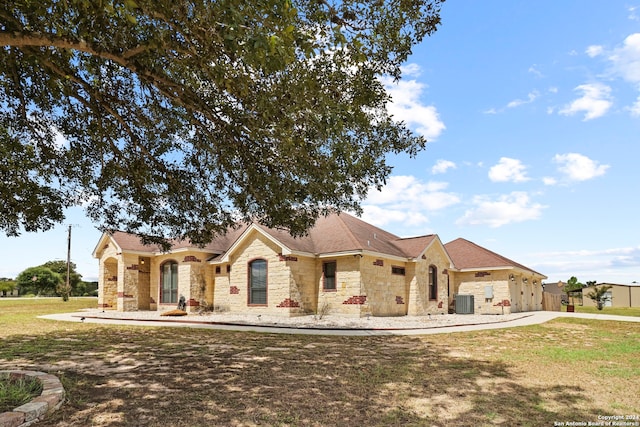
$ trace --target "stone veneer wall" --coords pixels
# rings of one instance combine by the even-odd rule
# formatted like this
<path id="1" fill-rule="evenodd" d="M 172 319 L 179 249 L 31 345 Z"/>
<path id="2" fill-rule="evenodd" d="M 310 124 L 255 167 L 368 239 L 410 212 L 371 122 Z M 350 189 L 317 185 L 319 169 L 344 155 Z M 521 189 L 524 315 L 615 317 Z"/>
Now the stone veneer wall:
<path id="1" fill-rule="evenodd" d="M 407 314 L 406 299 L 406 273 L 405 262 L 402 262 L 379 257 L 365 256 L 362 260 L 362 281 L 369 306 L 370 313 L 375 316 L 401 316 Z M 392 266 L 405 268 L 405 275 L 392 274 Z"/>
<path id="2" fill-rule="evenodd" d="M 506 314 L 527 311 L 537 311 L 542 310 L 542 277 L 514 272 L 514 270 L 490 270 L 454 274 L 457 293 L 462 294 L 474 295 L 475 312 L 481 314 Z M 492 286 L 493 296 L 491 300 L 485 298 L 485 286 Z M 513 276 L 513 280 L 509 277 Z"/>
<path id="3" fill-rule="evenodd" d="M 225 312 L 230 310 L 230 301 L 233 290 L 230 286 L 230 272 L 227 272 L 227 267 L 230 268 L 230 264 L 215 264 L 211 266 L 213 273 L 213 305 L 215 310 Z"/>
<path id="4" fill-rule="evenodd" d="M 283 257 L 289 268 L 291 276 L 290 279 L 292 292 L 297 292 L 300 304 L 301 304 L 302 312 L 308 314 L 317 313 L 318 305 L 318 286 L 319 280 L 317 266 L 319 260 L 311 257 L 295 256 L 291 257 Z"/>
<path id="5" fill-rule="evenodd" d="M 360 269 L 364 259 L 357 255 L 348 255 L 346 256 L 331 258 L 321 258 L 317 260 L 316 268 L 318 297 L 318 312 L 323 313 L 347 316 L 360 317 L 370 312 L 369 300 L 362 285 Z M 323 275 L 322 270 L 324 262 L 331 262 L 336 261 L 336 290 L 323 290 Z"/>
<path id="6" fill-rule="evenodd" d="M 467 272 L 454 274 L 454 278 L 456 285 L 457 293 L 463 295 L 474 295 L 474 314 L 508 314 L 512 312 L 514 307 L 514 303 L 511 297 L 511 293 L 508 276 L 510 274 L 506 271 Z M 492 286 L 493 295 L 493 299 L 485 299 L 485 287 Z"/>
<path id="7" fill-rule="evenodd" d="M 117 305 L 117 291 L 118 269 L 118 259 L 111 257 L 106 257 L 99 263 L 98 307 L 105 309 L 115 309 Z"/>
<path id="8" fill-rule="evenodd" d="M 448 312 L 449 293 L 448 286 L 450 279 L 447 272 L 450 267 L 450 263 L 448 258 L 440 246 L 432 245 L 423 257 L 410 264 L 414 264 L 414 276 L 408 276 L 408 315 L 415 315 L 439 314 Z M 437 270 L 437 300 L 429 300 L 429 268 L 432 264 Z"/>
<path id="9" fill-rule="evenodd" d="M 300 293 L 292 290 L 291 270 L 288 262 L 281 259 L 281 248 L 257 231 L 253 231 L 251 236 L 237 249 L 231 258 L 231 272 L 229 278 L 229 311 L 239 313 L 286 315 L 298 315 L 304 312 L 300 299 Z M 267 261 L 267 305 L 250 305 L 248 295 L 248 263 L 256 259 L 263 259 Z"/>
<path id="10" fill-rule="evenodd" d="M 138 311 L 138 262 L 139 258 L 137 254 L 123 253 L 121 256 L 121 261 L 118 265 L 118 290 L 117 311 Z"/>
<path id="11" fill-rule="evenodd" d="M 100 249 L 98 284 L 98 307 L 105 309 L 115 309 L 117 306 L 117 299 L 118 267 L 120 257 L 116 250 L 115 244 L 109 242 Z"/>

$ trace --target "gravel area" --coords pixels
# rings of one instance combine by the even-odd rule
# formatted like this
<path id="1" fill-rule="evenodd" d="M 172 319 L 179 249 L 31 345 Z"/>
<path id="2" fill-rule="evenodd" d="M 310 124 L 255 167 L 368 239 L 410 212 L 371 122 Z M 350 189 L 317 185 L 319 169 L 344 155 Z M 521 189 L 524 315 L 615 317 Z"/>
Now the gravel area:
<path id="1" fill-rule="evenodd" d="M 243 325 L 254 325 L 299 328 L 332 329 L 419 329 L 506 322 L 530 316 L 528 312 L 500 315 L 482 315 L 438 314 L 423 316 L 380 317 L 373 316 L 360 318 L 339 316 L 330 314 L 322 317 L 311 315 L 292 317 L 283 317 L 271 315 L 246 315 L 222 313 L 189 314 L 185 316 L 160 316 L 161 312 L 152 311 L 119 312 L 110 310 L 89 309 L 84 312 L 85 317 L 112 319 L 133 320 L 156 320 L 201 323 L 213 323 Z"/>

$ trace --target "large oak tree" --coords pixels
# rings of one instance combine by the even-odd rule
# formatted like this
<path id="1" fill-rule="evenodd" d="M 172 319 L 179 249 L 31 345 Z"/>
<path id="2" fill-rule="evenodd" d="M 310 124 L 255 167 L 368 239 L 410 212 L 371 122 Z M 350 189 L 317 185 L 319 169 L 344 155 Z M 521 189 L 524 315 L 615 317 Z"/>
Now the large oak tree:
<path id="1" fill-rule="evenodd" d="M 0 200 L 2 207 L 0 229 L 9 235 L 46 229 L 63 220 L 64 208 L 84 204 L 90 217 L 102 227 L 204 243 L 237 220 L 257 220 L 269 226 L 286 227 L 296 234 L 303 233 L 318 216 L 334 210 L 359 210 L 359 203 L 370 188 L 381 188 L 391 171 L 385 157 L 391 153 L 416 154 L 427 142 L 388 115 L 385 104 L 389 101 L 379 76 L 401 77 L 400 67 L 416 44 L 440 25 L 440 0 L 10 0 L 2 0 L 0 14 Z"/>

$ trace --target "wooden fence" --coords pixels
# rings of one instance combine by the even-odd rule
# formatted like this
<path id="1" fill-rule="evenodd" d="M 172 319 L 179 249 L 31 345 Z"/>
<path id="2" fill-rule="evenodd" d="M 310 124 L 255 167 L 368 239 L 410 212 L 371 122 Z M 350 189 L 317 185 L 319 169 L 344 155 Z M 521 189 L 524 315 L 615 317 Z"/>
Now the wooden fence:
<path id="1" fill-rule="evenodd" d="M 543 292 L 542 297 L 543 295 L 542 302 L 542 309 L 546 311 L 561 311 L 561 306 L 562 294 L 554 294 L 546 292 Z"/>

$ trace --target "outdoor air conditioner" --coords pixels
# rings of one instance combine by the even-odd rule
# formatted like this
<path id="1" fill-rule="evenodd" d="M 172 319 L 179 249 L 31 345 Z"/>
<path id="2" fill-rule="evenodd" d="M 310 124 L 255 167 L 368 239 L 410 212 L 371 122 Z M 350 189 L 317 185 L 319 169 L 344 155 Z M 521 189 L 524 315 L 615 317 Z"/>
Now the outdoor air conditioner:
<path id="1" fill-rule="evenodd" d="M 467 295 L 455 294 L 455 310 L 456 314 L 474 314 L 474 295 Z"/>

